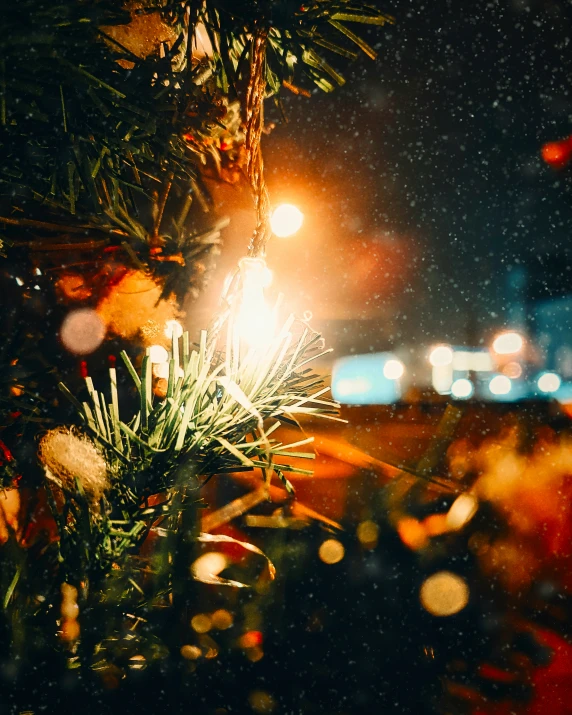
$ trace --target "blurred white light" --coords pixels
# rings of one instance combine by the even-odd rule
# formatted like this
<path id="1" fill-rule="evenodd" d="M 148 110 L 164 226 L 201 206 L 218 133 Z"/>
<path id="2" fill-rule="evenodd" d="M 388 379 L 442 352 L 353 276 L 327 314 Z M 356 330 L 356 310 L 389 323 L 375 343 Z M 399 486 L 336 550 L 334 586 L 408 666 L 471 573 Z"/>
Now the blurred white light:
<path id="1" fill-rule="evenodd" d="M 505 395 L 509 393 L 512 388 L 512 384 L 511 379 L 504 375 L 497 375 L 490 380 L 489 386 L 490 392 L 495 395 Z"/>
<path id="2" fill-rule="evenodd" d="M 448 365 L 434 366 L 432 369 L 432 384 L 437 393 L 442 394 L 449 394 L 453 380 L 453 373 L 452 364 Z"/>
<path id="3" fill-rule="evenodd" d="M 168 379 L 169 375 L 169 362 L 163 362 L 161 363 L 157 363 L 153 364 L 152 371 L 154 377 L 162 379 Z"/>
<path id="4" fill-rule="evenodd" d="M 472 396 L 474 389 L 473 385 L 471 381 L 465 378 L 462 378 L 455 380 L 451 386 L 451 392 L 454 397 L 459 398 L 468 398 Z"/>
<path id="5" fill-rule="evenodd" d="M 302 226 L 304 216 L 300 210 L 295 206 L 291 204 L 280 204 L 272 213 L 270 221 L 272 230 L 277 237 L 287 237 L 296 233 Z"/>
<path id="6" fill-rule="evenodd" d="M 151 363 L 164 363 L 168 362 L 169 358 L 169 354 L 167 350 L 163 346 L 159 345 L 152 345 L 148 350 L 148 354 L 150 358 Z"/>
<path id="7" fill-rule="evenodd" d="M 386 378 L 392 380 L 396 380 L 402 377 L 404 373 L 405 369 L 403 364 L 401 361 L 394 359 L 389 359 L 385 364 L 383 369 L 383 373 Z"/>
<path id="8" fill-rule="evenodd" d="M 453 359 L 453 351 L 450 347 L 445 345 L 440 345 L 442 346 L 437 346 L 431 350 L 429 357 L 430 364 L 434 367 L 439 367 L 448 365 L 452 363 Z"/>
<path id="9" fill-rule="evenodd" d="M 372 387 L 371 383 L 368 379 L 356 377 L 357 378 L 344 378 L 337 381 L 336 386 L 336 392 L 339 397 L 346 397 L 350 395 L 366 394 Z"/>
<path id="10" fill-rule="evenodd" d="M 478 501 L 476 497 L 469 493 L 463 493 L 455 500 L 446 516 L 446 524 L 448 529 L 454 531 L 459 530 L 471 520 L 478 510 Z"/>
<path id="11" fill-rule="evenodd" d="M 166 337 L 170 339 L 175 338 L 180 338 L 183 333 L 183 327 L 178 321 L 174 320 L 168 320 L 165 325 L 164 333 Z"/>
<path id="12" fill-rule="evenodd" d="M 550 372 L 546 372 L 539 377 L 537 381 L 538 388 L 541 392 L 546 393 L 551 393 L 556 392 L 560 388 L 561 384 L 561 380 L 560 376 L 555 373 Z"/>
<path id="13" fill-rule="evenodd" d="M 493 343 L 493 349 L 497 354 L 506 355 L 518 353 L 523 348 L 523 339 L 521 335 L 515 332 L 505 332 L 496 337 Z"/>
<path id="14" fill-rule="evenodd" d="M 457 371 L 467 371 L 471 370 L 471 361 L 472 353 L 465 351 L 455 351 L 453 355 L 453 369 Z"/>
<path id="15" fill-rule="evenodd" d="M 264 297 L 264 289 L 268 287 L 272 280 L 272 273 L 267 267 L 263 258 L 242 258 L 239 264 L 241 275 L 241 283 L 242 293 L 239 309 L 235 319 L 235 327 L 241 339 L 245 341 L 249 347 L 262 348 L 269 345 L 274 336 L 274 316 Z"/>

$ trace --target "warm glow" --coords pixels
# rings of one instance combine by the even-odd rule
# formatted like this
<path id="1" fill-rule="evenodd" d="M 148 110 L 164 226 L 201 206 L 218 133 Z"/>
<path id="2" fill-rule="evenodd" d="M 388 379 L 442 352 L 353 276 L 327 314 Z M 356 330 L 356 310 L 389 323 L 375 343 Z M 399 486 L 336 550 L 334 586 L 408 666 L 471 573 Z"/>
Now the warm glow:
<path id="1" fill-rule="evenodd" d="M 502 372 L 508 377 L 512 379 L 517 379 L 521 377 L 522 373 L 522 367 L 517 361 L 513 361 L 508 363 L 503 367 Z"/>
<path id="2" fill-rule="evenodd" d="M 551 393 L 555 392 L 560 388 L 561 384 L 561 378 L 555 373 L 550 372 L 546 372 L 539 377 L 537 382 L 538 388 L 541 392 L 546 393 Z"/>
<path id="3" fill-rule="evenodd" d="M 493 343 L 493 350 L 500 355 L 508 355 L 517 353 L 523 348 L 523 339 L 521 335 L 515 332 L 505 332 L 496 337 Z"/>
<path id="4" fill-rule="evenodd" d="M 462 378 L 455 380 L 451 387 L 451 393 L 455 398 L 465 399 L 471 397 L 473 393 L 474 389 L 473 385 L 471 381 L 465 378 Z"/>
<path id="5" fill-rule="evenodd" d="M 214 577 L 218 576 L 228 565 L 227 557 L 223 553 L 217 552 L 207 552 L 196 559 L 192 565 L 191 570 L 195 578 L 199 580 L 208 582 Z"/>
<path id="6" fill-rule="evenodd" d="M 211 629 L 212 625 L 211 619 L 208 615 L 203 613 L 199 613 L 194 616 L 191 620 L 191 626 L 195 632 L 200 633 L 207 633 Z"/>
<path id="7" fill-rule="evenodd" d="M 328 539 L 322 543 L 319 549 L 319 557 L 324 563 L 332 565 L 341 561 L 345 554 L 345 550 L 341 542 L 335 539 Z"/>
<path id="8" fill-rule="evenodd" d="M 152 345 L 148 350 L 148 354 L 150 358 L 151 363 L 159 364 L 164 363 L 168 363 L 169 358 L 169 354 L 167 350 L 163 346 L 159 345 Z"/>
<path id="9" fill-rule="evenodd" d="M 379 527 L 375 522 L 367 520 L 360 523 L 357 528 L 357 537 L 363 547 L 372 549 L 377 545 L 379 534 Z"/>
<path id="10" fill-rule="evenodd" d="M 447 528 L 452 531 L 460 530 L 464 526 L 471 520 L 477 511 L 478 507 L 478 501 L 476 497 L 469 493 L 459 495 L 450 508 L 446 518 Z"/>
<path id="11" fill-rule="evenodd" d="M 490 392 L 495 395 L 505 395 L 509 393 L 512 388 L 512 384 L 511 379 L 504 375 L 497 375 L 490 380 L 489 386 Z"/>
<path id="12" fill-rule="evenodd" d="M 441 345 L 432 349 L 429 355 L 429 362 L 434 367 L 442 367 L 451 364 L 453 359 L 453 350 L 449 346 Z"/>
<path id="13" fill-rule="evenodd" d="M 165 326 L 164 333 L 166 337 L 170 339 L 175 338 L 180 338 L 183 333 L 183 327 L 178 321 L 174 320 L 175 319 L 166 321 Z"/>
<path id="14" fill-rule="evenodd" d="M 384 376 L 388 379 L 392 380 L 396 380 L 402 377 L 404 373 L 405 369 L 403 364 L 401 361 L 394 359 L 390 359 L 385 363 L 383 371 Z"/>
<path id="15" fill-rule="evenodd" d="M 270 221 L 272 230 L 275 235 L 282 238 L 290 236 L 294 234 L 301 228 L 304 217 L 301 211 L 295 206 L 291 204 L 281 204 L 274 209 Z"/>
<path id="16" fill-rule="evenodd" d="M 235 327 L 242 340 L 250 347 L 262 347 L 269 344 L 274 335 L 274 317 L 272 311 L 267 304 L 264 295 L 264 289 L 271 285 L 272 275 L 263 259 L 257 258 L 243 258 L 239 264 L 241 275 L 241 286 L 242 292 L 238 313 L 235 319 Z"/>
<path id="17" fill-rule="evenodd" d="M 469 590 L 465 581 L 459 576 L 451 572 L 443 571 L 434 574 L 426 579 L 420 590 L 420 600 L 422 605 L 430 614 L 441 617 L 454 615 L 463 609 L 467 605 L 469 598 Z"/>

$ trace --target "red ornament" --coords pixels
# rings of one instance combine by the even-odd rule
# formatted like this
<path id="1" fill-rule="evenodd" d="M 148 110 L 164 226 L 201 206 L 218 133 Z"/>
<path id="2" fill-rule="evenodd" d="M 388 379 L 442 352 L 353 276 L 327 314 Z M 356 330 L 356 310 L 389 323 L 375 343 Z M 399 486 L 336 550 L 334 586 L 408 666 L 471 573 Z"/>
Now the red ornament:
<path id="1" fill-rule="evenodd" d="M 543 160 L 551 167 L 557 169 L 564 167 L 569 162 L 572 157 L 572 136 L 559 141 L 546 143 L 542 147 L 541 152 Z"/>

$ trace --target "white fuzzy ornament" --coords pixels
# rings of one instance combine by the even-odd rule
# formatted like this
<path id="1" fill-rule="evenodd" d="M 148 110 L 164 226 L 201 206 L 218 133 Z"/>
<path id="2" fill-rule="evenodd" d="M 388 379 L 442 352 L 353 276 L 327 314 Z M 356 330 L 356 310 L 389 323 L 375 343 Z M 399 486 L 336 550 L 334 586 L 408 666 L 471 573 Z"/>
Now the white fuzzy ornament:
<path id="1" fill-rule="evenodd" d="M 47 479 L 64 490 L 75 491 L 77 479 L 91 505 L 96 505 L 109 487 L 109 480 L 106 461 L 91 439 L 73 428 L 59 427 L 46 433 L 40 441 L 38 455 L 40 460 L 44 467 Z"/>

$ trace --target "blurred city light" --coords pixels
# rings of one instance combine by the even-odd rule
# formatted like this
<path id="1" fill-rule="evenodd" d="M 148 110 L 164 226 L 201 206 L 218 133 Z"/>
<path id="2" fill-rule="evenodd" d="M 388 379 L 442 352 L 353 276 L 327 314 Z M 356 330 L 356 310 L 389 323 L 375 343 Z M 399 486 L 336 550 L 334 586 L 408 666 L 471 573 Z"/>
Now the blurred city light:
<path id="1" fill-rule="evenodd" d="M 512 332 L 504 332 L 497 336 L 493 342 L 493 350 L 500 355 L 508 355 L 517 353 L 522 349 L 524 342 L 522 337 L 519 333 Z"/>
<path id="2" fill-rule="evenodd" d="M 400 398 L 400 385 L 399 376 L 403 374 L 404 366 L 392 353 L 371 353 L 340 358 L 334 364 L 332 374 L 332 393 L 335 400 L 345 404 L 361 405 L 392 404 Z"/>
<path id="3" fill-rule="evenodd" d="M 275 208 L 272 213 L 270 221 L 272 230 L 275 235 L 279 237 L 288 237 L 294 234 L 301 228 L 304 217 L 301 211 L 295 206 L 291 204 L 281 204 Z"/>
<path id="4" fill-rule="evenodd" d="M 434 367 L 439 367 L 451 364 L 453 360 L 453 352 L 452 348 L 446 345 L 440 345 L 431 349 L 429 356 L 429 362 Z"/>
<path id="5" fill-rule="evenodd" d="M 505 375 L 497 375 L 491 379 L 489 383 L 489 388 L 490 392 L 494 395 L 506 395 L 511 392 L 512 386 L 512 381 Z"/>
<path id="6" fill-rule="evenodd" d="M 474 387 L 472 383 L 469 379 L 464 378 L 460 378 L 455 380 L 451 386 L 451 393 L 454 397 L 462 399 L 466 399 L 471 397 L 474 391 Z"/>
<path id="7" fill-rule="evenodd" d="M 396 380 L 402 377 L 405 371 L 405 368 L 402 362 L 396 359 L 391 359 L 386 362 L 384 366 L 383 373 L 386 378 L 390 380 Z"/>
<path id="8" fill-rule="evenodd" d="M 558 374 L 551 372 L 546 372 L 539 376 L 537 381 L 537 385 L 539 390 L 544 393 L 554 393 L 560 388 L 562 380 Z"/>

